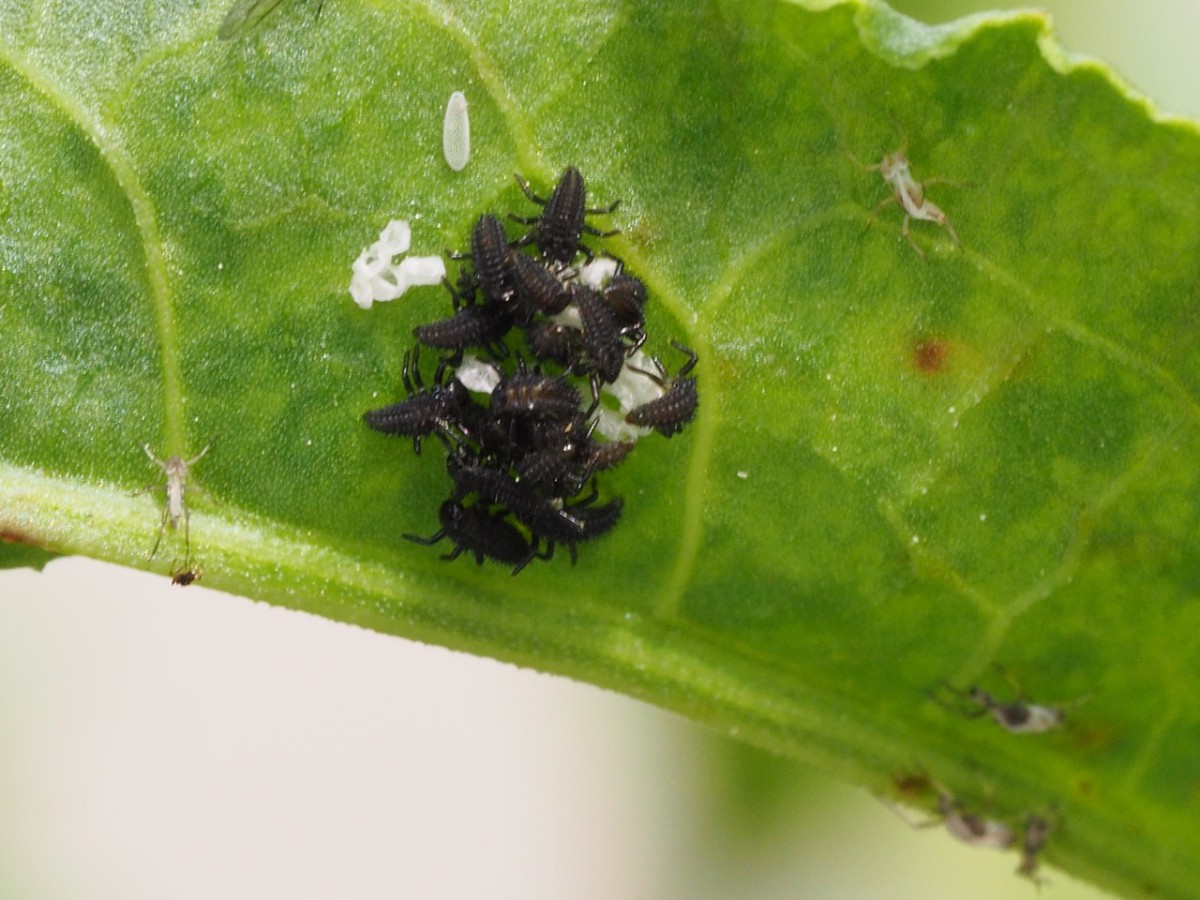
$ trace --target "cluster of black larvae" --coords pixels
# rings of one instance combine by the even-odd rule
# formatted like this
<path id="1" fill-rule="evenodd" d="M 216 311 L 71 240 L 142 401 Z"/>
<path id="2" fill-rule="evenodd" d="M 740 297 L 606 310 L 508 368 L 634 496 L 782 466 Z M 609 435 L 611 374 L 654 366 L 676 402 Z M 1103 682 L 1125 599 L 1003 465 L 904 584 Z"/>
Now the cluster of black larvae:
<path id="1" fill-rule="evenodd" d="M 471 253 L 452 256 L 465 261 L 455 285 L 445 282 L 455 308 L 452 316 L 413 329 L 419 345 L 405 355 L 403 376 L 408 399 L 364 414 L 364 421 L 378 432 L 411 438 L 419 455 L 422 438 L 433 435 L 446 447 L 453 494 L 439 508 L 440 529 L 428 538 L 405 533 L 407 539 L 426 545 L 448 539 L 455 545 L 447 560 L 469 552 L 480 565 L 486 558 L 512 566 L 514 575 L 536 558 L 550 560 L 557 545 L 565 545 L 575 563 L 578 544 L 607 534 L 618 522 L 624 501 L 618 496 L 600 504 L 595 474 L 618 465 L 631 451 L 638 435 L 652 429 L 670 437 L 691 420 L 697 407 L 694 352 L 674 343 L 689 359 L 672 379 L 653 358 L 654 371 L 645 370 L 640 348 L 645 341 L 646 286 L 612 256 L 599 259 L 581 242 L 584 233 L 606 238 L 617 232 L 597 230 L 584 220 L 589 215 L 610 213 L 618 205 L 589 210 L 581 173 L 568 166 L 547 201 L 535 196 L 518 175 L 521 190 L 542 208 L 540 216 L 509 218 L 530 228 L 512 240 L 497 216 L 480 215 L 471 234 Z M 418 369 L 421 344 L 441 354 L 431 386 L 427 387 Z M 618 398 L 620 412 L 601 402 L 601 390 Z M 523 348 L 512 338 L 516 331 L 523 335 Z M 536 256 L 522 250 L 536 245 Z M 594 277 L 599 269 L 611 277 Z"/>

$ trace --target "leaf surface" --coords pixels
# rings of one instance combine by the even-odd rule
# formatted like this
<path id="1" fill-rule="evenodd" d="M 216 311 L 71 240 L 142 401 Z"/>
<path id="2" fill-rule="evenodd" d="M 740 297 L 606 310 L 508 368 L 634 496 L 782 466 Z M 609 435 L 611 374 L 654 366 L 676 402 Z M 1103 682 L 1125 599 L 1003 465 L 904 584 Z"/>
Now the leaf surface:
<path id="1" fill-rule="evenodd" d="M 0 321 L 8 364 L 0 392 L 0 530 L 8 540 L 164 571 L 185 551 L 177 533 L 148 561 L 161 520 L 162 476 L 139 447 L 188 458 L 213 445 L 194 470 L 190 542 L 211 586 L 383 631 L 538 667 L 628 692 L 888 794 L 922 775 L 1010 824 L 1054 810 L 1047 860 L 1119 893 L 1189 896 L 1200 864 L 1197 644 L 1200 640 L 1197 295 L 1200 142 L 1191 123 L 1161 121 L 1096 64 L 1067 65 L 1039 16 L 1023 13 L 925 29 L 875 3 L 429 2 L 333 0 L 318 19 L 311 4 L 285 3 L 236 42 L 216 40 L 227 3 L 175 0 L 133 4 L 18 1 L 0 8 Z M 699 351 L 700 415 L 677 439 L 649 438 L 604 484 L 627 501 L 621 527 L 568 563 L 536 564 L 517 578 L 399 540 L 401 532 L 431 533 L 448 486 L 437 457 L 366 430 L 360 413 L 402 397 L 400 365 L 413 325 L 449 314 L 444 292 L 429 288 L 364 314 L 347 297 L 350 262 L 393 216 L 414 221 L 414 253 L 462 247 L 479 212 L 529 212 L 513 170 L 546 193 L 565 164 L 579 166 L 597 203 L 622 198 L 608 247 L 651 285 L 651 349 L 669 360 L 674 337 Z M 942 679 L 1011 697 L 997 664 L 1039 702 L 1079 700 L 1066 730 L 1029 737 L 954 715 L 927 699 Z M 901 236 L 902 215 L 872 164 L 906 141 L 914 177 L 951 179 L 927 188 L 963 242 L 933 222 L 910 223 L 924 260 Z M 473 159 L 461 174 L 441 161 L 441 114 L 453 89 L 469 98 Z"/>

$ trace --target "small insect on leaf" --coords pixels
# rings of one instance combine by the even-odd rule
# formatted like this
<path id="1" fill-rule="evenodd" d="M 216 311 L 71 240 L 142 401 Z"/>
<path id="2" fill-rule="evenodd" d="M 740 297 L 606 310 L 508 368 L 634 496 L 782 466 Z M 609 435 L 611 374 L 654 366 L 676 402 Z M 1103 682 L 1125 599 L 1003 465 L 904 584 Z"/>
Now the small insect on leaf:
<path id="1" fill-rule="evenodd" d="M 939 799 L 938 806 L 948 833 L 957 840 L 970 846 L 1004 850 L 1012 846 L 1015 841 L 1015 836 L 1011 828 L 1002 822 L 985 818 L 979 814 L 963 812 L 957 802 L 944 793 Z"/>
<path id="2" fill-rule="evenodd" d="M 271 12 L 280 4 L 281 0 L 237 0 L 226 15 L 218 30 L 218 37 L 222 40 L 229 40 L 242 36 L 254 28 Z"/>
<path id="3" fill-rule="evenodd" d="M 913 828 L 926 828 L 944 826 L 947 832 L 958 841 L 972 846 L 1003 850 L 1012 846 L 1015 841 L 1015 835 L 1011 828 L 1002 822 L 985 818 L 978 814 L 965 812 L 959 802 L 944 788 L 919 776 L 914 782 L 914 794 L 923 793 L 930 785 L 938 791 L 937 809 L 938 817 L 922 821 L 914 821 L 904 810 L 885 800 L 885 804 L 900 818 Z"/>
<path id="4" fill-rule="evenodd" d="M 1023 697 L 1015 682 L 1011 682 L 1017 698 L 1010 702 L 1002 702 L 981 687 L 975 686 L 963 691 L 946 682 L 941 682 L 935 690 L 928 692 L 929 699 L 951 712 L 969 719 L 988 715 L 1003 729 L 1014 734 L 1041 734 L 1061 728 L 1066 723 L 1068 710 L 1087 700 L 1086 696 L 1067 704 L 1050 705 L 1030 702 Z"/>
<path id="5" fill-rule="evenodd" d="M 201 579 L 203 571 L 199 566 L 185 567 L 187 566 L 172 571 L 172 585 L 183 586 L 187 586 Z"/>
<path id="6" fill-rule="evenodd" d="M 462 91 L 455 91 L 450 96 L 445 114 L 443 126 L 443 151 L 446 162 L 453 171 L 461 171 L 467 164 L 470 153 L 470 130 L 467 101 Z"/>
<path id="7" fill-rule="evenodd" d="M 155 455 L 148 444 L 142 444 L 143 449 L 152 462 L 162 469 L 166 477 L 166 484 L 161 486 L 148 486 L 145 491 L 161 489 L 165 490 L 166 499 L 156 540 L 148 559 L 152 559 L 156 555 L 167 527 L 174 530 L 183 522 L 184 529 L 185 559 L 190 556 L 190 537 L 189 524 L 190 514 L 185 501 L 185 496 L 190 468 L 206 455 L 212 442 L 191 459 L 185 460 L 179 456 L 171 456 L 163 460 Z"/>
<path id="8" fill-rule="evenodd" d="M 1045 880 L 1038 873 L 1040 853 L 1047 840 L 1052 826 L 1046 819 L 1036 815 L 1031 815 L 1027 818 L 1021 850 L 1022 854 L 1021 862 L 1016 871 L 1018 875 L 1029 879 L 1039 888 Z"/>
<path id="9" fill-rule="evenodd" d="M 944 211 L 925 196 L 926 187 L 937 183 L 956 184 L 950 180 L 942 178 L 929 178 L 919 182 L 912 174 L 908 157 L 909 139 L 901 128 L 903 139 L 902 148 L 890 153 L 885 153 L 880 162 L 869 165 L 851 157 L 863 170 L 878 172 L 893 194 L 880 203 L 874 211 L 875 215 L 892 203 L 899 205 L 904 215 L 901 234 L 921 259 L 925 259 L 926 255 L 910 234 L 909 227 L 912 220 L 927 221 L 942 227 L 946 230 L 955 245 L 961 249 L 961 241 Z"/>

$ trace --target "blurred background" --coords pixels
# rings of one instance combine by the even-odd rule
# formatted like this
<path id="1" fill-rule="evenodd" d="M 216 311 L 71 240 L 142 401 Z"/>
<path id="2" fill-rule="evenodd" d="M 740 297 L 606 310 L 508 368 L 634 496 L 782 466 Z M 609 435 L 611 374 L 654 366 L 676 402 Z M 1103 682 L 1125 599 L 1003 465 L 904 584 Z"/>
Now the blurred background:
<path id="1" fill-rule="evenodd" d="M 80 559 L 63 559 L 38 572 L 0 573 L 0 898 L 120 898 L 126 900 L 208 898 L 622 898 L 1033 898 L 1036 888 L 1013 874 L 1018 857 L 957 845 L 940 829 L 914 830 L 869 795 L 708 733 L 670 714 L 584 685 L 396 639 L 206 590 L 199 584 L 180 591 L 166 579 Z M 1068 49 L 1105 59 L 1166 112 L 1200 116 L 1200 83 L 1192 64 L 1200 7 L 1192 0 L 1064 0 L 1046 4 Z M 922 21 L 937 22 L 1010 4 L 902 0 L 892 5 Z M 1061 900 L 1103 896 L 1051 870 L 1044 895 Z"/>

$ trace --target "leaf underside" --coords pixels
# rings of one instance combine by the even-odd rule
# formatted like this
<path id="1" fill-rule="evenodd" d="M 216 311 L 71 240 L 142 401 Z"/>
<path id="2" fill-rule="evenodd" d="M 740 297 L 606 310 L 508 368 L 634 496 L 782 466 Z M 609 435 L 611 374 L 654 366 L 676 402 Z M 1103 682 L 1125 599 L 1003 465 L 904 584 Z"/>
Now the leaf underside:
<path id="1" fill-rule="evenodd" d="M 375 629 L 556 671 L 635 695 L 893 796 L 895 781 L 923 775 L 1011 824 L 1054 810 L 1046 861 L 1126 895 L 1189 896 L 1200 867 L 1199 776 L 1194 749 L 1200 736 L 1200 477 L 1198 473 L 1200 144 L 1193 124 L 1159 120 L 1098 65 L 1066 65 L 1038 15 L 1022 14 L 925 29 L 873 3 L 708 2 L 374 2 L 285 3 L 239 41 L 216 40 L 228 0 L 164 0 L 135 4 L 19 0 L 0 7 L 0 329 L 7 355 L 0 397 L 0 534 L 7 539 L 164 572 L 185 550 L 177 532 L 147 561 L 161 519 L 162 477 L 138 445 L 188 457 L 213 444 L 196 469 L 189 538 L 208 585 Z M 399 540 L 401 532 L 432 533 L 448 483 L 434 447 L 424 456 L 361 425 L 361 412 L 402 398 L 400 364 L 414 324 L 449 314 L 445 292 L 426 288 L 364 313 L 346 295 L 350 262 L 394 216 L 413 220 L 415 253 L 462 247 L 480 211 L 530 213 L 512 172 L 545 194 L 565 164 L 579 166 L 597 205 L 621 198 L 608 247 L 649 283 L 651 348 L 672 366 L 672 336 L 699 352 L 699 417 L 679 438 L 650 437 L 604 484 L 627 501 L 621 526 L 569 563 L 534 564 L 517 578 Z M 1061 732 L 1025 737 L 949 713 L 926 696 L 943 679 L 1012 696 L 996 665 L 1040 702 L 1085 700 Z M 945 177 L 926 196 L 947 213 L 963 247 L 934 222 L 911 222 L 916 250 L 901 238 L 902 214 L 872 164 L 906 140 L 915 178 Z M 441 160 L 441 115 L 454 89 L 470 100 L 473 158 L 460 174 Z"/>

